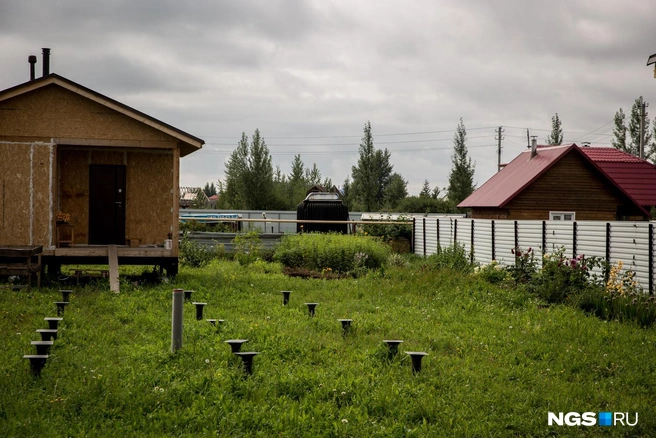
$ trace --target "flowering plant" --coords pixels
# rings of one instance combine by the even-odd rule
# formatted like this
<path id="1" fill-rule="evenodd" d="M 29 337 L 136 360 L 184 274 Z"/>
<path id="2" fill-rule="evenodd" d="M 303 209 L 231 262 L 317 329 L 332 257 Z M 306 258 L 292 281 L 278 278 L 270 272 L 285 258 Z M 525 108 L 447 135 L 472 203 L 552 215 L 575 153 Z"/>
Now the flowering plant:
<path id="1" fill-rule="evenodd" d="M 59 211 L 58 211 L 56 215 L 56 222 L 59 223 L 65 224 L 69 223 L 71 218 L 70 214 Z"/>

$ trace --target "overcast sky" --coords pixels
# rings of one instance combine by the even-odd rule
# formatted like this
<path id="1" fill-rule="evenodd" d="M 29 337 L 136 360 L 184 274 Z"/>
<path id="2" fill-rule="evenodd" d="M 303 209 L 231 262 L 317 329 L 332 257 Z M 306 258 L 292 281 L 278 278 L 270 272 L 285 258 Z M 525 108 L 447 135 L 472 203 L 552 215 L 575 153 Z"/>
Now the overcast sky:
<path id="1" fill-rule="evenodd" d="M 476 164 L 475 181 L 479 186 L 497 171 L 495 128 L 505 127 L 502 162 L 510 161 L 527 146 L 526 128 L 544 144 L 555 112 L 562 119 L 566 142 L 590 141 L 593 145 L 610 146 L 614 113 L 621 107 L 627 112 L 638 95 L 654 105 L 650 119 L 656 114 L 656 79 L 646 61 L 656 50 L 656 0 L 503 0 L 331 1 L 327 0 L 207 1 L 151 0 L 72 1 L 1 0 L 0 7 L 0 90 L 29 80 L 28 54 L 38 55 L 37 71 L 41 72 L 41 47 L 52 47 L 51 70 L 205 140 L 203 149 L 182 159 L 180 182 L 184 186 L 200 186 L 223 178 L 224 164 L 243 131 L 250 137 L 258 127 L 270 149 L 275 164 L 288 174 L 294 154 L 299 153 L 307 166 L 316 162 L 323 176 L 340 186 L 357 160 L 363 125 L 370 120 L 376 147 L 390 149 L 394 170 L 407 179 L 409 192 L 417 195 L 425 179 L 442 188 L 448 185 L 454 133 L 461 116 L 468 131 L 467 150 Z"/>

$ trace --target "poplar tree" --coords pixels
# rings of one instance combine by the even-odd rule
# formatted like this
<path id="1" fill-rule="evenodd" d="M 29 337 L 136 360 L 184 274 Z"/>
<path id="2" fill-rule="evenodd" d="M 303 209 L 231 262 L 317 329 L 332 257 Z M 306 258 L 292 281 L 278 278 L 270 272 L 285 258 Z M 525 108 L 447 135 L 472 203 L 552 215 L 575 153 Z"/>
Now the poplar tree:
<path id="1" fill-rule="evenodd" d="M 547 138 L 547 143 L 550 145 L 561 145 L 563 141 L 563 132 L 560 119 L 557 113 L 552 117 L 552 129 L 551 133 Z"/>
<path id="2" fill-rule="evenodd" d="M 474 182 L 473 182 L 475 167 L 468 155 L 466 144 L 466 130 L 462 118 L 460 118 L 460 122 L 454 135 L 454 152 L 451 158 L 452 162 L 452 166 L 449 177 L 448 198 L 456 205 L 460 203 L 474 191 Z"/>
<path id="3" fill-rule="evenodd" d="M 612 146 L 617 149 L 627 152 L 626 136 L 625 115 L 621 107 L 616 113 L 614 117 L 614 123 L 613 138 L 611 141 Z"/>

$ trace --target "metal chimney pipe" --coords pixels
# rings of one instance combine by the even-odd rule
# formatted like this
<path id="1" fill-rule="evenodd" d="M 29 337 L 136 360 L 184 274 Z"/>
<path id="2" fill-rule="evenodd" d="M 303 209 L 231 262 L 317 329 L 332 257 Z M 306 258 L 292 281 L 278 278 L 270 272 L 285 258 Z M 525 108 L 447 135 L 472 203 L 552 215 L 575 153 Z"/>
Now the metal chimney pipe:
<path id="1" fill-rule="evenodd" d="M 42 49 L 43 59 L 43 74 L 41 75 L 45 76 L 49 74 L 50 72 L 50 48 L 44 48 Z"/>
<path id="2" fill-rule="evenodd" d="M 30 65 L 30 81 L 36 80 L 35 79 L 35 65 L 37 61 L 37 57 L 34 55 L 30 55 L 28 58 L 28 62 Z"/>
<path id="3" fill-rule="evenodd" d="M 535 157 L 537 154 L 537 139 L 534 135 L 531 140 L 531 158 Z"/>

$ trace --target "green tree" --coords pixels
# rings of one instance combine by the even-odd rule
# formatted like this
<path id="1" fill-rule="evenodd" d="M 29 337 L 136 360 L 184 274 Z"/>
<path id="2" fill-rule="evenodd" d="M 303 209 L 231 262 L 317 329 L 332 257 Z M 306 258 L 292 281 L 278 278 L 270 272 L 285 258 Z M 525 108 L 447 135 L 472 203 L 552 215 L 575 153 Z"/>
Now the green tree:
<path id="1" fill-rule="evenodd" d="M 468 155 L 466 144 L 466 130 L 462 118 L 461 118 L 454 136 L 454 152 L 452 156 L 452 168 L 449 176 L 448 199 L 455 205 L 459 204 L 474 191 L 474 177 L 475 167 Z"/>
<path id="2" fill-rule="evenodd" d="M 563 132 L 560 119 L 557 113 L 552 117 L 552 129 L 551 133 L 547 138 L 547 143 L 550 145 L 561 145 L 563 140 Z"/>
<path id="3" fill-rule="evenodd" d="M 632 154 L 636 156 L 640 156 L 640 119 L 641 107 L 644 101 L 642 95 L 639 98 L 635 100 L 631 110 L 631 116 L 628 128 L 631 141 L 630 149 Z M 649 146 L 651 142 L 652 135 L 650 131 L 649 123 L 650 123 L 649 119 L 645 116 L 644 137 L 645 159 L 651 158 L 650 156 Z"/>
<path id="4" fill-rule="evenodd" d="M 621 107 L 616 113 L 614 117 L 614 123 L 613 138 L 611 141 L 612 146 L 617 149 L 628 152 L 626 141 L 626 135 L 627 131 L 625 123 L 626 116 Z"/>
<path id="5" fill-rule="evenodd" d="M 364 127 L 364 135 L 360 144 L 358 165 L 352 167 L 352 176 L 353 180 L 352 185 L 353 196 L 361 208 L 367 211 L 376 211 L 380 209 L 384 202 L 384 195 L 392 174 L 393 167 L 390 163 L 390 154 L 388 150 L 377 150 L 374 146 L 370 122 L 367 122 Z"/>
<path id="6" fill-rule="evenodd" d="M 615 115 L 614 120 L 615 125 L 611 142 L 612 146 L 618 149 L 638 157 L 640 156 L 640 119 L 641 107 L 644 101 L 642 96 L 636 99 L 632 105 L 628 128 L 625 121 L 626 116 L 621 107 Z M 650 131 L 650 120 L 645 116 L 644 139 L 644 156 L 646 160 L 654 161 L 656 158 L 656 144 L 652 144 L 652 139 L 656 135 Z M 627 141 L 627 130 L 629 135 L 628 143 Z"/>
<path id="7" fill-rule="evenodd" d="M 408 194 L 407 189 L 407 182 L 399 173 L 393 173 L 390 178 L 389 183 L 385 189 L 384 204 L 387 209 L 394 210 L 402 199 L 406 198 Z"/>
<path id="8" fill-rule="evenodd" d="M 250 143 L 247 136 L 243 132 L 237 147 L 231 154 L 226 164 L 225 173 L 225 184 L 220 184 L 221 200 L 219 204 L 221 208 L 244 209 L 269 209 L 278 204 L 275 194 L 274 173 L 270 154 L 267 146 L 258 129 L 256 129 Z M 278 178 L 282 180 L 279 171 Z"/>
<path id="9" fill-rule="evenodd" d="M 250 145 L 242 184 L 243 190 L 242 196 L 245 201 L 245 208 L 255 210 L 272 208 L 273 200 L 273 173 L 272 160 L 267 146 L 258 129 L 256 129 L 252 137 Z"/>
<path id="10" fill-rule="evenodd" d="M 214 184 L 215 183 L 206 183 L 206 184 L 203 189 L 203 190 L 207 197 L 213 196 L 217 194 L 217 190 Z"/>
<path id="11" fill-rule="evenodd" d="M 419 197 L 426 197 L 426 198 L 430 197 L 431 193 L 430 184 L 428 180 L 426 178 L 423 184 L 422 189 L 419 194 Z"/>
<path id="12" fill-rule="evenodd" d="M 288 179 L 289 209 L 295 210 L 298 204 L 305 198 L 309 185 L 305 177 L 305 167 L 300 155 L 301 154 L 296 154 L 291 164 L 291 171 Z"/>
<path id="13" fill-rule="evenodd" d="M 341 191 L 341 198 L 344 204 L 348 207 L 350 211 L 356 211 L 360 208 L 356 208 L 352 196 L 352 184 L 349 178 L 347 177 L 344 182 Z"/>
<path id="14" fill-rule="evenodd" d="M 432 213 L 455 213 L 457 210 L 454 203 L 447 199 L 435 199 L 430 197 L 410 196 L 400 201 L 396 208 L 396 212 L 413 213 L 419 213 L 423 214 Z"/>
<path id="15" fill-rule="evenodd" d="M 316 164 L 314 162 L 312 168 L 306 168 L 305 172 L 305 176 L 306 180 L 310 186 L 321 185 L 322 180 L 321 179 L 321 173 Z"/>
<path id="16" fill-rule="evenodd" d="M 225 171 L 225 177 L 224 192 L 221 196 L 222 202 L 220 203 L 223 208 L 242 209 L 246 208 L 245 201 L 243 194 L 245 190 L 244 185 L 244 177 L 247 167 L 247 160 L 249 151 L 248 146 L 248 139 L 244 132 L 238 144 L 237 147 L 231 154 L 226 162 Z"/>

